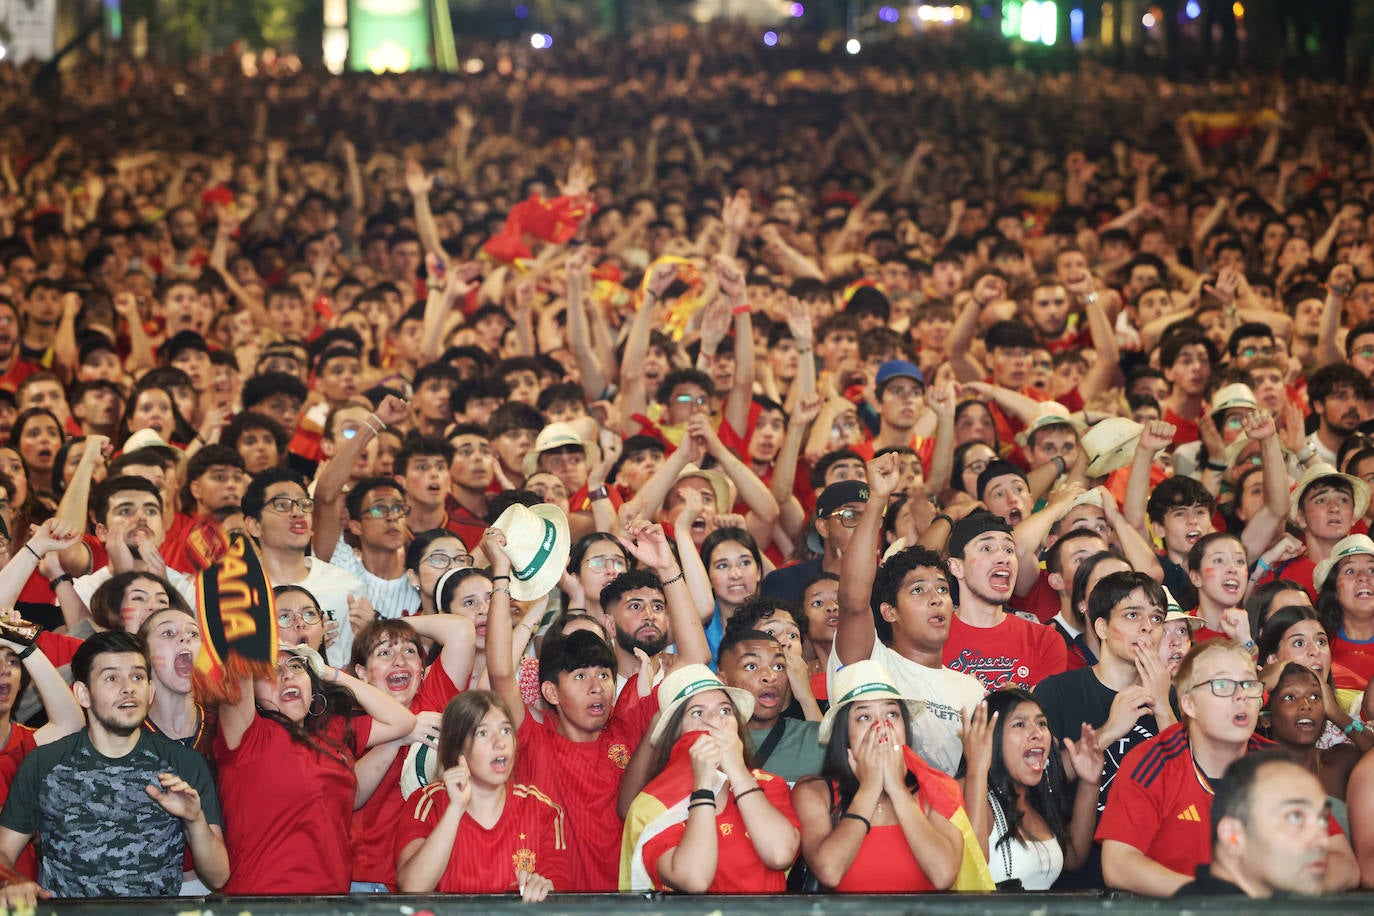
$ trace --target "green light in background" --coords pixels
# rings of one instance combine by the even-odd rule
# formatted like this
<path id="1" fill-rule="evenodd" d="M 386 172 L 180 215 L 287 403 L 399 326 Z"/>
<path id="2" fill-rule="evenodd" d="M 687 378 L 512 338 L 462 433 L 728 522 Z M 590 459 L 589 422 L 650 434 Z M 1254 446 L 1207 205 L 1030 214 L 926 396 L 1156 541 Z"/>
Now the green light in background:
<path id="1" fill-rule="evenodd" d="M 432 62 L 430 53 L 431 25 L 425 0 L 350 0 L 348 21 L 349 41 L 349 66 L 355 70 L 378 72 L 397 72 L 431 68 Z"/>
<path id="2" fill-rule="evenodd" d="M 1006 0 L 1003 4 L 1001 26 L 1004 37 L 1008 39 L 1013 39 L 1019 36 L 1022 11 L 1022 0 Z"/>

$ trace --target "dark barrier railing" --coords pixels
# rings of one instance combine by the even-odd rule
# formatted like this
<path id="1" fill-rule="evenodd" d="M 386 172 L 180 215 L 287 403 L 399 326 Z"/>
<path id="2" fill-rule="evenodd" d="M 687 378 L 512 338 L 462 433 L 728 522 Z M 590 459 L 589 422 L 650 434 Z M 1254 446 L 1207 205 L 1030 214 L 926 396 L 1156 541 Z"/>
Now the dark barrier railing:
<path id="1" fill-rule="evenodd" d="M 770 916 L 897 916 L 901 914 L 977 916 L 1122 916 L 1128 914 L 1240 913 L 1249 916 L 1278 916 L 1282 914 L 1374 914 L 1374 893 L 1264 900 L 1218 897 L 1157 900 L 1125 894 L 935 894 L 888 896 L 756 896 L 557 895 L 538 905 L 525 905 L 514 897 L 417 895 L 326 897 L 270 897 L 65 900 L 40 903 L 35 914 L 139 914 L 143 916 L 244 916 L 437 916 L 479 913 L 567 914 L 571 916 L 751 916 L 765 912 Z"/>

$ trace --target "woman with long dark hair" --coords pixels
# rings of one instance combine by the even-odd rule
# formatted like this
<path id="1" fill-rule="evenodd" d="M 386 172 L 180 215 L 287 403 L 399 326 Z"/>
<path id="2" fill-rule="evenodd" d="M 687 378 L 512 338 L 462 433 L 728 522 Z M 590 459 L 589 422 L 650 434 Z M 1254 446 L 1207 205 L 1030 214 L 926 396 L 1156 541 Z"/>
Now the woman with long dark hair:
<path id="1" fill-rule="evenodd" d="M 219 731 L 214 744 L 232 873 L 225 894 L 343 894 L 349 891 L 352 864 L 349 841 L 349 826 L 357 791 L 354 761 L 365 749 L 409 734 L 417 723 L 412 713 L 380 690 L 340 670 L 329 668 L 309 646 L 281 647 L 273 676 L 240 679 L 238 700 L 220 705 Z"/>
<path id="2" fill-rule="evenodd" d="M 728 687 L 704 665 L 690 664 L 677 666 L 658 687 L 663 712 L 648 738 L 655 750 L 648 783 L 629 807 L 622 850 L 620 887 L 622 891 L 658 889 L 690 893 L 782 893 L 786 884 L 786 871 L 797 857 L 798 833 L 785 779 L 754 769 L 747 722 L 753 708 L 753 695 L 742 689 Z"/>
<path id="3" fill-rule="evenodd" d="M 975 713 L 965 733 L 966 759 L 965 794 L 970 820 L 998 885 L 1016 881 L 1023 890 L 1048 890 L 1063 871 L 1081 868 L 1091 848 L 1104 756 L 1089 728 L 1080 741 L 1065 740 L 1078 782 L 1073 798 L 1068 797 L 1066 776 L 1043 710 L 1030 694 L 1020 689 L 993 691 Z"/>
<path id="4" fill-rule="evenodd" d="M 472 690 L 451 699 L 442 715 L 437 752 L 441 778 L 410 796 L 397 835 L 397 882 L 403 892 L 482 894 L 518 892 L 526 902 L 542 901 L 552 891 L 569 889 L 571 868 L 562 809 L 534 786 L 510 784 L 519 748 L 509 709 L 501 698 L 490 691 Z"/>
<path id="5" fill-rule="evenodd" d="M 918 779 L 905 752 L 914 742 L 912 725 L 916 717 L 925 714 L 923 702 L 902 696 L 879 662 L 863 660 L 840 669 L 832 693 L 832 705 L 822 722 L 819 738 L 826 748 L 821 777 L 799 781 L 793 791 L 793 803 L 801 824 L 803 857 L 821 886 L 841 893 L 904 893 L 949 890 L 959 873 L 965 849 L 961 832 L 949 819 L 953 812 L 936 796 L 959 797 L 954 780 L 926 765 Z"/>

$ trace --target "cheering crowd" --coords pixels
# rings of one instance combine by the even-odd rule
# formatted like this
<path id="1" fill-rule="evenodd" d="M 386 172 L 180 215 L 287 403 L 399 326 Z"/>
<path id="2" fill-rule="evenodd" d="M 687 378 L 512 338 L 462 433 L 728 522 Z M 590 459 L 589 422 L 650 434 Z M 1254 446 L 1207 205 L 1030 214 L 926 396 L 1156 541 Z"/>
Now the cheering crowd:
<path id="1" fill-rule="evenodd" d="M 1374 883 L 1374 505 L 1374 135 L 1358 90 L 1307 83 L 1176 84 L 1084 66 L 1072 75 L 942 69 L 950 48 L 868 64 L 779 49 L 771 60 L 739 36 L 719 30 L 610 44 L 581 40 L 542 58 L 484 45 L 465 76 L 342 77 L 206 63 L 179 73 L 133 63 L 65 72 L 58 99 L 29 93 L 12 67 L 0 80 L 0 708 L 0 901 L 183 894 L 504 893 L 892 893 L 1114 888 L 1147 895 L 1323 893 Z M 276 662 L 235 666 L 220 650 L 275 615 Z M 260 600 L 234 602 L 238 574 L 261 576 Z"/>

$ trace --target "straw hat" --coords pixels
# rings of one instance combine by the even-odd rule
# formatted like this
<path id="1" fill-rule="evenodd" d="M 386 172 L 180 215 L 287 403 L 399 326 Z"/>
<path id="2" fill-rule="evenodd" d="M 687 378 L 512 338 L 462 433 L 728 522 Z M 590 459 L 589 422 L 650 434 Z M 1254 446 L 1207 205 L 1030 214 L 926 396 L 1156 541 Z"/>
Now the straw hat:
<path id="1" fill-rule="evenodd" d="M 121 450 L 125 454 L 142 448 L 158 446 L 165 447 L 169 445 L 154 428 L 144 428 L 133 433 L 125 442 Z"/>
<path id="2" fill-rule="evenodd" d="M 732 510 L 734 503 L 728 481 L 724 474 L 714 469 L 703 469 L 689 463 L 677 476 L 675 483 L 691 478 L 697 478 L 705 481 L 710 487 L 714 495 L 716 503 L 715 509 L 718 514 L 726 514 Z"/>
<path id="3" fill-rule="evenodd" d="M 915 721 L 925 709 L 924 701 L 903 696 L 881 664 L 871 659 L 865 659 L 843 667 L 835 674 L 831 705 L 821 722 L 818 734 L 819 742 L 824 745 L 829 742 L 837 716 L 844 707 L 855 702 L 871 700 L 895 700 L 907 706 L 909 720 Z"/>
<path id="4" fill-rule="evenodd" d="M 404 797 L 408 799 L 414 792 L 439 779 L 438 750 L 420 742 L 411 745 L 404 761 L 400 776 L 400 787 Z"/>
<path id="5" fill-rule="evenodd" d="M 1362 554 L 1374 556 L 1374 541 L 1366 534 L 1352 534 L 1336 543 L 1329 558 L 1317 563 L 1314 570 L 1313 582 L 1317 589 L 1323 588 L 1327 579 L 1341 559 Z"/>
<path id="6" fill-rule="evenodd" d="M 527 601 L 544 597 L 554 588 L 567 564 L 571 543 L 567 519 L 562 510 L 550 504 L 542 503 L 533 507 L 515 504 L 507 508 L 492 526 L 504 532 L 506 539 L 506 552 L 511 561 L 510 595 L 513 599 Z"/>
<path id="7" fill-rule="evenodd" d="M 1251 410 L 1258 409 L 1257 399 L 1251 387 L 1243 383 L 1233 383 L 1221 387 L 1213 395 L 1209 412 L 1216 419 L 1216 415 L 1232 409 L 1246 409 Z"/>
<path id="8" fill-rule="evenodd" d="M 1068 425 L 1081 437 L 1086 429 L 1085 423 L 1073 418 L 1067 407 L 1055 401 L 1046 401 L 1039 404 L 1035 416 L 1025 430 L 1016 434 L 1015 439 L 1021 447 L 1026 448 L 1032 435 L 1038 430 L 1049 427 Z"/>
<path id="9" fill-rule="evenodd" d="M 586 454 L 588 466 L 600 460 L 600 452 L 598 446 L 583 439 L 579 432 L 570 424 L 561 422 L 547 424 L 539 433 L 532 449 L 525 455 L 522 466 L 522 472 L 528 477 L 537 472 L 539 457 L 545 452 L 570 446 L 581 447 Z"/>
<path id="10" fill-rule="evenodd" d="M 1165 598 L 1166 612 L 1165 623 L 1174 622 L 1180 620 L 1187 620 L 1191 631 L 1198 629 L 1205 624 L 1203 618 L 1186 612 L 1182 609 L 1180 604 L 1167 587 L 1162 587 Z"/>
<path id="11" fill-rule="evenodd" d="M 1131 464 L 1138 443 L 1144 429 L 1143 425 L 1123 417 L 1110 417 L 1096 424 L 1081 437 L 1080 444 L 1088 460 L 1087 476 L 1101 477 Z"/>
<path id="12" fill-rule="evenodd" d="M 694 695 L 713 690 L 723 691 L 744 719 L 750 719 L 755 703 L 753 694 L 743 688 L 727 687 L 719 677 L 704 664 L 677 665 L 663 680 L 657 689 L 662 711 L 650 735 L 651 744 L 659 745 L 674 714 Z"/>
<path id="13" fill-rule="evenodd" d="M 1324 480 L 1337 479 L 1346 483 L 1352 488 L 1354 504 L 1353 518 L 1357 520 L 1364 516 L 1370 504 L 1370 489 L 1368 484 L 1360 478 L 1340 473 L 1336 468 L 1328 464 L 1316 462 L 1307 469 L 1292 491 L 1290 508 L 1292 517 L 1296 519 L 1299 514 L 1301 501 L 1309 488 Z"/>

